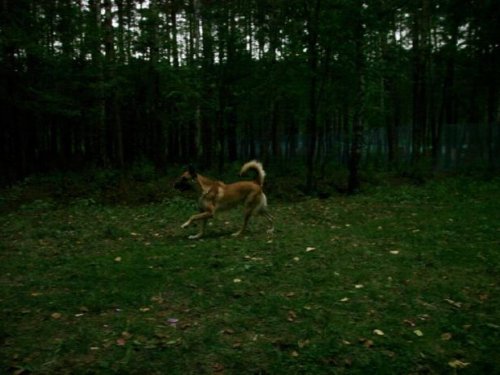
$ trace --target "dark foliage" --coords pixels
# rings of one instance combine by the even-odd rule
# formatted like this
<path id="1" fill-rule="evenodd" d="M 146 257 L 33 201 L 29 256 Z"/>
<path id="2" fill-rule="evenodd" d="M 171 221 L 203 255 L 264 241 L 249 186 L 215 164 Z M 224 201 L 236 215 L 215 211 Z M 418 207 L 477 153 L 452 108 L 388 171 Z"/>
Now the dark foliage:
<path id="1" fill-rule="evenodd" d="M 342 164 L 350 169 L 349 190 L 358 190 L 360 167 L 418 168 L 422 164 L 443 168 L 477 165 L 494 167 L 499 153 L 499 32 L 500 4 L 496 1 L 415 1 L 379 0 L 372 2 L 330 0 L 244 1 L 166 0 L 136 1 L 126 0 L 2 1 L 0 19 L 0 108 L 2 119 L 0 151 L 1 183 L 8 183 L 33 173 L 51 170 L 80 170 L 89 166 L 122 168 L 146 160 L 163 169 L 168 163 L 194 161 L 204 168 L 217 167 L 221 172 L 227 162 L 257 157 L 264 161 L 298 161 L 306 166 L 305 190 L 316 191 L 318 178 L 332 165 Z"/>

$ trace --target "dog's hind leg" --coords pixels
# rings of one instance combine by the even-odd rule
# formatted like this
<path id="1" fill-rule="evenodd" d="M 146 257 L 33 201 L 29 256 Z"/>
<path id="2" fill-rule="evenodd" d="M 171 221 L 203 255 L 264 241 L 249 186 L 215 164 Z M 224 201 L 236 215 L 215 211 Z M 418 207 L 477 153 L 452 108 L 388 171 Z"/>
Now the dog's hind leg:
<path id="1" fill-rule="evenodd" d="M 262 200 L 260 206 L 256 208 L 256 213 L 265 217 L 269 222 L 271 226 L 272 227 L 266 231 L 270 234 L 274 232 L 274 220 L 273 216 L 269 213 L 267 203 L 267 198 L 264 193 L 263 195 L 262 193 Z"/>
<path id="2" fill-rule="evenodd" d="M 267 211 L 267 208 L 263 208 L 259 213 L 261 215 L 265 217 L 269 222 L 271 226 L 267 231 L 268 234 L 270 234 L 274 232 L 274 219 L 272 215 Z"/>
<path id="3" fill-rule="evenodd" d="M 242 227 L 239 231 L 232 234 L 232 236 L 240 236 L 245 231 L 248 224 L 248 222 L 252 214 L 252 210 L 247 208 L 245 211 L 244 222 Z"/>

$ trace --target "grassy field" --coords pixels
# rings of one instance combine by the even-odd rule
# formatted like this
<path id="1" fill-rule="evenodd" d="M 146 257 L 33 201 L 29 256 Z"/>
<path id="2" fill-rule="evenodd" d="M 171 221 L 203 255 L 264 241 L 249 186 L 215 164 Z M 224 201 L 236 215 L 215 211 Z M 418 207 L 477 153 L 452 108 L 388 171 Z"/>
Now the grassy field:
<path id="1" fill-rule="evenodd" d="M 197 228 L 181 229 L 180 225 L 194 212 L 195 200 L 178 195 L 160 203 L 136 205 L 100 204 L 91 199 L 77 198 L 63 202 L 43 198 L 4 210 L 0 222 L 0 374 L 131 373 L 144 374 L 455 374 L 500 374 L 498 347 L 500 340 L 500 180 L 477 182 L 471 179 L 450 179 L 417 187 L 377 188 L 354 197 L 338 196 L 323 200 L 305 199 L 292 203 L 269 198 L 271 211 L 276 219 L 276 233 L 267 235 L 265 219 L 253 220 L 249 234 L 239 239 L 230 236 L 241 224 L 241 212 L 224 213 L 209 226 L 206 239 L 193 241 L 187 239 Z"/>

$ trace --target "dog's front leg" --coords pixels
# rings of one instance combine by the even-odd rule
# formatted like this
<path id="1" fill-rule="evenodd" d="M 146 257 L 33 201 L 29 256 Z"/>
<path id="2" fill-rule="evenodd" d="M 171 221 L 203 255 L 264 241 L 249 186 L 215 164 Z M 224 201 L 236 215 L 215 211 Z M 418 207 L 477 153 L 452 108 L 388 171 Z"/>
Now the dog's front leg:
<path id="1" fill-rule="evenodd" d="M 189 226 L 192 222 L 192 216 L 190 219 L 183 224 L 182 223 L 181 228 L 183 228 L 183 229 Z"/>
<path id="2" fill-rule="evenodd" d="M 197 214 L 190 217 L 188 221 L 181 225 L 181 228 L 185 228 L 192 224 L 193 221 L 201 220 L 205 220 L 204 221 L 202 225 L 202 229 L 197 238 L 198 238 L 203 234 L 205 226 L 207 220 L 213 217 L 213 211 L 207 211 L 200 214 Z"/>
<path id="3" fill-rule="evenodd" d="M 196 235 L 191 235 L 187 238 L 192 239 L 197 239 L 203 236 L 205 231 L 206 225 L 208 219 L 204 219 L 202 222 L 200 230 Z"/>
<path id="4" fill-rule="evenodd" d="M 213 217 L 213 213 L 211 211 L 207 211 L 200 214 L 196 214 L 191 216 L 188 221 L 181 225 L 181 228 L 185 228 L 192 224 L 193 220 L 194 221 L 205 219 L 208 219 Z"/>

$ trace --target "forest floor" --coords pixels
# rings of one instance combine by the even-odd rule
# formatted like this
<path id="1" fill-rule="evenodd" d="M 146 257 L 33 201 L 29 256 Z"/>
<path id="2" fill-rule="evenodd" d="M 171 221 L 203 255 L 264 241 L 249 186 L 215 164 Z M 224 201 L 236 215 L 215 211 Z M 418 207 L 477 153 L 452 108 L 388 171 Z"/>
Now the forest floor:
<path id="1" fill-rule="evenodd" d="M 273 235 L 266 234 L 266 220 L 255 218 L 247 235 L 237 239 L 229 235 L 241 225 L 241 212 L 236 210 L 221 215 L 209 226 L 206 238 L 194 241 L 186 239 L 196 228 L 180 229 L 180 225 L 195 211 L 195 197 L 178 195 L 153 203 L 128 205 L 97 202 L 89 197 L 59 200 L 39 198 L 9 207 L 12 190 L 0 201 L 5 207 L 0 222 L 0 373 L 24 374 L 107 373 L 174 374 L 317 374 L 329 373 L 376 374 L 500 374 L 498 350 L 500 334 L 500 180 L 478 181 L 468 178 L 452 178 L 417 186 L 380 187 L 356 196 L 333 196 L 327 199 L 269 200 L 277 226 Z"/>

